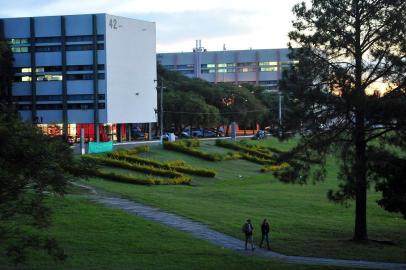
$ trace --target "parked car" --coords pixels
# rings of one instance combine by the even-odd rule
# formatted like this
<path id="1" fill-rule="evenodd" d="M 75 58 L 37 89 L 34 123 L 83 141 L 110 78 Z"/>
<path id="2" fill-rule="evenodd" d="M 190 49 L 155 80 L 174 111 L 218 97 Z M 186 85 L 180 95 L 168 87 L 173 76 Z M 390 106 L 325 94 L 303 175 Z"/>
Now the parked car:
<path id="1" fill-rule="evenodd" d="M 181 132 L 182 137 L 196 137 L 201 138 L 206 137 L 204 138 L 212 137 L 216 137 L 217 134 L 214 132 L 210 130 L 201 128 L 193 128 L 190 132 L 190 128 L 185 128 L 187 129 L 184 129 L 182 133 Z"/>
<path id="2" fill-rule="evenodd" d="M 253 139 L 257 139 L 255 140 L 264 139 L 266 136 L 266 134 L 264 130 L 258 130 L 256 134 L 251 138 Z"/>

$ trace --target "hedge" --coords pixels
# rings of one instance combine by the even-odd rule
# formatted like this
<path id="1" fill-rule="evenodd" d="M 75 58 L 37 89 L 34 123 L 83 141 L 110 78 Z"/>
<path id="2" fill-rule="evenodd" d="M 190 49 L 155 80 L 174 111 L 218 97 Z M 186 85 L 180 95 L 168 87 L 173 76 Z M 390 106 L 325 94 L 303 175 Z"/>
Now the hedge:
<path id="1" fill-rule="evenodd" d="M 131 170 L 136 171 L 138 171 L 155 175 L 164 176 L 172 178 L 180 177 L 184 175 L 180 173 L 175 171 L 162 169 L 147 165 L 138 164 L 127 162 L 128 161 L 114 159 L 101 156 L 87 155 L 81 157 L 84 159 L 92 160 L 100 164 L 115 167 Z"/>
<path id="2" fill-rule="evenodd" d="M 245 145 L 231 142 L 229 142 L 225 140 L 216 140 L 215 144 L 217 146 L 232 149 L 244 152 L 256 157 L 269 160 L 275 160 L 275 156 L 271 154 L 262 152 L 251 148 Z"/>
<path id="3" fill-rule="evenodd" d="M 136 156 L 132 156 L 118 152 L 107 153 L 107 156 L 117 159 L 124 160 L 132 163 L 136 163 L 150 165 L 159 168 L 167 170 L 173 170 L 179 172 L 208 177 L 213 177 L 217 174 L 215 171 L 206 169 L 201 169 L 189 167 L 183 162 L 178 161 L 174 164 L 163 163 L 161 162 L 147 159 Z"/>
<path id="4" fill-rule="evenodd" d="M 284 162 L 280 164 L 271 165 L 269 166 L 265 166 L 261 168 L 261 172 L 265 172 L 274 171 L 272 172 L 283 170 L 289 167 L 290 165 L 288 163 Z"/>
<path id="5" fill-rule="evenodd" d="M 108 173 L 97 171 L 93 171 L 91 175 L 113 181 L 118 182 L 134 184 L 147 185 L 171 185 L 184 184 L 188 184 L 191 182 L 191 178 L 187 176 L 176 177 L 176 178 L 166 180 L 149 177 L 145 178 L 140 177 L 136 177 L 128 175 L 118 174 L 110 172 Z"/>
<path id="6" fill-rule="evenodd" d="M 201 151 L 191 147 L 187 147 L 184 143 L 170 142 L 166 141 L 163 145 L 165 150 L 170 150 L 180 152 L 187 154 L 192 155 L 196 157 L 211 161 L 219 161 L 223 159 L 222 155 L 216 154 L 212 154 Z"/>
<path id="7" fill-rule="evenodd" d="M 275 163 L 274 161 L 260 158 L 261 157 L 254 156 L 247 153 L 240 153 L 242 158 L 249 161 L 260 164 L 265 165 L 271 165 Z"/>

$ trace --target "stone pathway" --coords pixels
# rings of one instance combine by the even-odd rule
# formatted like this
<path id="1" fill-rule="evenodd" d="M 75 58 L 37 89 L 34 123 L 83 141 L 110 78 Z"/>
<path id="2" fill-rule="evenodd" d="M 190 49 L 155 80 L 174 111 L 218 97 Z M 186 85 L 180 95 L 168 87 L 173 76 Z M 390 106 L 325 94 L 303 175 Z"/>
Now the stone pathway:
<path id="1" fill-rule="evenodd" d="M 257 248 L 253 251 L 244 251 L 244 241 L 213 230 L 202 224 L 183 217 L 178 216 L 174 214 L 168 213 L 156 208 L 151 207 L 125 199 L 114 197 L 105 197 L 104 196 L 91 196 L 92 200 L 102 204 L 108 207 L 120 209 L 137 216 L 163 224 L 178 230 L 186 232 L 200 239 L 206 240 L 217 246 L 233 250 L 243 255 L 264 257 L 283 262 L 292 263 L 312 265 L 320 265 L 357 268 L 380 269 L 406 270 L 406 264 L 365 261 L 334 259 L 310 257 L 293 256 L 289 256 L 278 253 Z"/>

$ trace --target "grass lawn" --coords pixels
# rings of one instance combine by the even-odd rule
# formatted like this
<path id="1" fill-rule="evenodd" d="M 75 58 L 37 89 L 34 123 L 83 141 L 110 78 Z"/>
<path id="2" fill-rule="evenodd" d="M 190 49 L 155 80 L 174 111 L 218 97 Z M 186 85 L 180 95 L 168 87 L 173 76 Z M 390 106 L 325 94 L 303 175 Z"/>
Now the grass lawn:
<path id="1" fill-rule="evenodd" d="M 192 186 L 143 186 L 117 183 L 91 178 L 87 183 L 106 191 L 137 201 L 188 217 L 206 224 L 214 229 L 241 238 L 241 227 L 246 218 L 251 218 L 257 229 L 256 237 L 259 238 L 259 225 L 263 218 L 270 219 L 272 247 L 275 251 L 291 255 L 298 255 L 396 262 L 406 262 L 406 222 L 400 215 L 388 213 L 378 207 L 375 202 L 380 196 L 371 190 L 368 195 L 368 220 L 369 238 L 394 241 L 394 246 L 374 242 L 356 243 L 351 241 L 354 221 L 354 206 L 348 208 L 328 202 L 326 195 L 328 190 L 337 187 L 337 165 L 332 158 L 328 163 L 328 177 L 326 181 L 315 185 L 311 184 L 303 186 L 279 183 L 270 173 L 264 174 L 259 172 L 261 166 L 244 160 L 236 160 L 217 162 L 210 162 L 177 152 L 164 150 L 159 146 L 152 146 L 149 153 L 142 154 L 143 157 L 158 160 L 183 160 L 193 166 L 215 169 L 218 173 L 215 178 L 193 177 Z M 258 143 L 285 150 L 293 146 L 295 141 L 289 141 L 282 144 L 272 139 L 257 141 L 250 141 L 250 143 Z M 212 142 L 204 142 L 201 149 L 208 152 L 224 152 L 224 149 L 214 146 Z"/>
<path id="2" fill-rule="evenodd" d="M 169 228 L 128 214 L 118 210 L 109 209 L 87 201 L 76 195 L 63 198 L 51 198 L 49 202 L 54 212 L 54 224 L 49 232 L 58 239 L 68 255 L 68 259 L 63 263 L 57 263 L 43 253 L 35 252 L 25 266 L 15 267 L 9 264 L 4 256 L 0 256 L 0 269 L 4 270 L 66 269 L 110 269 L 193 269 L 286 269 L 297 270 L 314 269 L 338 269 L 333 267 L 325 267 L 305 266 L 281 263 L 258 258 L 239 255 L 233 252 L 219 248 L 205 241 L 196 239 L 186 234 Z"/>

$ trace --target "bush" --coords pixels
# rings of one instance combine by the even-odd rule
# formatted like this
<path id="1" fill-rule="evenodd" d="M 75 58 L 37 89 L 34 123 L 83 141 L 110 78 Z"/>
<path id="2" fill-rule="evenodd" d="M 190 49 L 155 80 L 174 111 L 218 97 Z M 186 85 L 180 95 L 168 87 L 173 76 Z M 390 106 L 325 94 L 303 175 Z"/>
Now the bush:
<path id="1" fill-rule="evenodd" d="M 133 163 L 128 162 L 128 161 L 109 158 L 102 156 L 86 155 L 81 157 L 86 160 L 93 160 L 100 164 L 115 167 L 126 169 L 130 170 L 143 172 L 145 173 L 173 178 L 180 177 L 184 175 L 180 173 L 175 171 L 170 170 L 166 170 L 151 166 Z"/>
<path id="2" fill-rule="evenodd" d="M 228 152 L 224 155 L 223 159 L 226 160 L 235 160 L 242 159 L 242 154 L 238 152 Z"/>
<path id="3" fill-rule="evenodd" d="M 288 163 L 284 162 L 280 164 L 271 165 L 269 166 L 265 166 L 261 168 L 261 172 L 266 172 L 273 171 L 273 172 L 282 170 L 287 169 L 290 165 Z"/>
<path id="4" fill-rule="evenodd" d="M 135 177 L 130 175 L 118 174 L 110 172 L 106 173 L 95 170 L 91 172 L 91 175 L 94 176 L 102 178 L 113 181 L 125 183 L 145 185 L 169 185 L 184 184 L 188 184 L 191 182 L 191 178 L 187 176 L 176 177 L 176 178 L 166 180 L 149 177 L 144 178 L 140 177 Z"/>
<path id="5" fill-rule="evenodd" d="M 191 147 L 187 147 L 186 145 L 182 143 L 170 142 L 164 142 L 163 147 L 164 145 L 164 149 L 169 150 L 180 152 L 187 154 L 192 155 L 196 157 L 211 161 L 218 161 L 222 160 L 222 156 L 218 154 L 211 154 L 195 149 Z"/>
<path id="6" fill-rule="evenodd" d="M 240 153 L 242 158 L 249 161 L 260 164 L 265 165 L 270 165 L 274 164 L 274 161 L 269 160 L 260 158 L 256 156 L 251 155 L 247 153 Z"/>
<path id="7" fill-rule="evenodd" d="M 173 165 L 170 163 L 162 163 L 158 161 L 150 160 L 143 158 L 135 156 L 131 156 L 120 152 L 112 152 L 107 154 L 107 156 L 117 159 L 127 161 L 132 163 L 145 164 L 153 166 L 157 168 L 185 173 L 202 176 L 207 177 L 214 177 L 216 174 L 216 172 L 212 170 L 204 169 L 193 168 L 188 166 L 182 161 L 178 161 Z"/>
<path id="8" fill-rule="evenodd" d="M 200 140 L 194 139 L 190 139 L 186 140 L 178 141 L 178 143 L 184 144 L 188 147 L 200 147 Z"/>
<path id="9" fill-rule="evenodd" d="M 259 158 L 270 160 L 275 160 L 275 156 L 271 153 L 265 153 L 256 149 L 253 148 L 255 147 L 250 146 L 249 147 L 247 143 L 239 143 L 241 144 L 231 142 L 224 140 L 216 140 L 215 144 L 217 146 L 232 149 L 250 154 L 251 156 L 255 156 Z"/>

